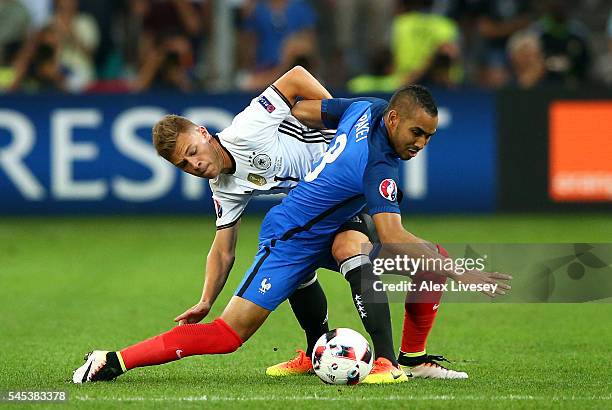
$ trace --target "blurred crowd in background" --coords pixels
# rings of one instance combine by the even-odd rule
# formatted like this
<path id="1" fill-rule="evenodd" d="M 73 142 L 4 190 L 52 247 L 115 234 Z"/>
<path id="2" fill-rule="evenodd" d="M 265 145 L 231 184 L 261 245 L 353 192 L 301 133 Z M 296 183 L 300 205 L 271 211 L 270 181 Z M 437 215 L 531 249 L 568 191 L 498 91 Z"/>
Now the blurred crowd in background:
<path id="1" fill-rule="evenodd" d="M 505 87 L 531 88 L 548 85 L 571 87 L 591 85 L 612 87 L 612 1 L 601 0 L 312 0 L 0 0 L 0 92 L 138 92 L 147 90 L 214 91 L 240 90 L 251 91 L 262 89 L 290 67 L 299 63 L 310 70 L 331 89 L 345 89 L 357 93 L 388 92 L 407 82 L 447 88 L 467 86 L 494 89 Z"/>

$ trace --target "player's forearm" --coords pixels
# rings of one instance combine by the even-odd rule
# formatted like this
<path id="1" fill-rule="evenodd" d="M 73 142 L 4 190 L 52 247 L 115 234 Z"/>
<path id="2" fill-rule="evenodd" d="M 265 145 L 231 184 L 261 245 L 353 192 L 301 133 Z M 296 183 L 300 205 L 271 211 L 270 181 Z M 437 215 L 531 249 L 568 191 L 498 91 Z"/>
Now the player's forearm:
<path id="1" fill-rule="evenodd" d="M 435 245 L 410 233 L 404 229 L 399 229 L 394 232 L 389 232 L 380 237 L 384 252 L 379 257 L 394 257 L 396 254 L 401 256 L 405 255 L 413 259 L 418 259 L 423 258 L 431 261 L 440 259 L 441 263 L 430 263 L 429 266 L 433 265 L 434 269 L 430 272 L 443 276 L 455 279 L 458 275 L 452 270 L 443 269 L 447 264 L 445 262 L 447 258 L 439 254 Z M 454 267 L 454 264 L 449 265 Z M 437 268 L 439 265 L 440 269 Z"/>
<path id="2" fill-rule="evenodd" d="M 302 100 L 295 104 L 291 111 L 293 116 L 297 119 L 303 124 L 311 128 L 316 129 L 321 129 L 325 128 L 321 115 L 321 100 Z"/>
<path id="3" fill-rule="evenodd" d="M 135 91 L 142 91 L 146 89 L 150 86 L 161 63 L 161 59 L 157 56 L 151 56 L 143 65 L 138 74 L 134 87 Z"/>
<path id="4" fill-rule="evenodd" d="M 225 285 L 235 259 L 235 252 L 240 222 L 239 220 L 234 226 L 216 231 L 215 237 L 207 258 L 206 265 L 206 276 L 201 301 L 208 303 L 211 307 Z"/>
<path id="5" fill-rule="evenodd" d="M 229 253 L 213 249 L 212 248 L 207 257 L 205 282 L 201 298 L 201 302 L 206 302 L 212 306 L 225 285 L 235 259 L 233 252 Z"/>
<path id="6" fill-rule="evenodd" d="M 274 85 L 289 101 L 293 105 L 298 97 L 308 100 L 319 100 L 332 98 L 331 94 L 327 91 L 319 81 L 310 74 L 307 70 L 300 66 L 296 66 L 290 70 L 273 83 Z"/>
<path id="7" fill-rule="evenodd" d="M 313 76 L 306 69 L 298 70 L 297 81 L 297 95 L 307 100 L 315 100 L 330 99 L 333 97 L 326 88 Z"/>

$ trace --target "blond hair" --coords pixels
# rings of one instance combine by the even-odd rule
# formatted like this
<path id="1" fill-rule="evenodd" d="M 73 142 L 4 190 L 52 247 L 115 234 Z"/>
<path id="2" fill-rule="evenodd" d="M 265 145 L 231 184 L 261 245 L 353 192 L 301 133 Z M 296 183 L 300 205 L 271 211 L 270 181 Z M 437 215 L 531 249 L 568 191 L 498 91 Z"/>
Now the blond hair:
<path id="1" fill-rule="evenodd" d="M 189 131 L 198 126 L 186 118 L 178 115 L 170 114 L 172 115 L 167 115 L 157 122 L 152 129 L 152 137 L 153 143 L 159 155 L 171 162 L 171 157 L 174 152 L 176 144 L 176 141 L 180 133 Z"/>

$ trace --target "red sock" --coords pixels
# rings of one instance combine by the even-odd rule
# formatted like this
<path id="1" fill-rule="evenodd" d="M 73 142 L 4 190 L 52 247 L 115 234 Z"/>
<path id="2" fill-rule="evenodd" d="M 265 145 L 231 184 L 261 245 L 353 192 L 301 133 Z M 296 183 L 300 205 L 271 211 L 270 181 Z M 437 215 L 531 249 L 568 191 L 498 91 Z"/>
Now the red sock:
<path id="1" fill-rule="evenodd" d="M 219 354 L 230 353 L 236 350 L 242 345 L 242 341 L 236 332 L 222 319 L 219 318 L 210 323 L 202 324 L 190 324 L 177 326 L 165 333 L 151 338 L 121 350 L 119 355 L 122 360 L 126 370 L 138 367 L 163 364 L 189 356 L 205 354 Z"/>
<path id="2" fill-rule="evenodd" d="M 405 312 L 401 345 L 401 351 L 409 356 L 419 356 L 426 353 L 426 342 L 438 311 L 439 304 L 443 291 L 436 292 L 423 290 L 421 291 L 408 292 L 406 297 Z M 414 276 L 413 282 L 418 290 L 423 282 L 444 284 L 447 278 L 430 272 L 419 272 Z M 442 256 L 449 257 L 448 253 L 441 245 L 437 245 L 438 251 Z"/>

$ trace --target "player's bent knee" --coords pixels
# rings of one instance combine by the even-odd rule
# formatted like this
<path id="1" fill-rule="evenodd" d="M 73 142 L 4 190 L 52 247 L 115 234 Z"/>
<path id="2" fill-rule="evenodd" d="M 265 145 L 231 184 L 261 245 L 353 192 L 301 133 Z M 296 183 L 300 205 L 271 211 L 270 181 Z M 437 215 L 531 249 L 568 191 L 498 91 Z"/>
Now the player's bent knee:
<path id="1" fill-rule="evenodd" d="M 332 248 L 332 254 L 337 263 L 339 263 L 353 256 L 360 254 L 368 253 L 371 248 L 371 245 L 367 236 L 359 231 L 343 231 L 335 236 Z"/>
<path id="2" fill-rule="evenodd" d="M 420 270 L 413 274 L 413 281 L 425 281 L 433 283 L 444 283 L 447 281 L 447 277 L 432 272 Z M 442 256 L 448 258 L 449 254 L 445 248 L 441 244 L 436 244 L 437 252 Z"/>
<path id="3" fill-rule="evenodd" d="M 234 296 L 222 314 L 220 318 L 228 326 L 239 336 L 243 343 L 247 341 L 258 329 L 265 321 L 271 312 L 242 297 Z"/>
<path id="4" fill-rule="evenodd" d="M 222 347 L 220 349 L 220 354 L 231 353 L 235 351 L 243 344 L 245 340 L 241 338 L 239 334 L 230 326 L 224 321 L 220 317 L 213 322 L 213 323 L 217 324 L 218 328 L 222 329 L 220 333 L 225 336 L 225 340 Z"/>

